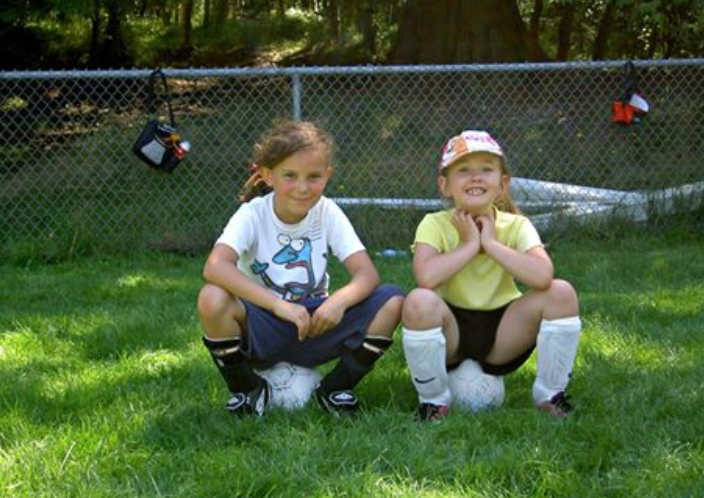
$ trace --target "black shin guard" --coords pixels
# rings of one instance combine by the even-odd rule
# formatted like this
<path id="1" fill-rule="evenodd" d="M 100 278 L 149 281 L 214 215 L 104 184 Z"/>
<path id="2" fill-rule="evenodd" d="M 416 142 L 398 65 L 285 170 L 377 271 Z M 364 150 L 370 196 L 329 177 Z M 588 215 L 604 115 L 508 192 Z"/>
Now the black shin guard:
<path id="1" fill-rule="evenodd" d="M 392 339 L 384 337 L 374 336 L 368 336 L 363 342 L 361 347 L 353 351 L 344 349 L 340 359 L 336 366 L 325 377 L 321 382 L 320 389 L 325 392 L 329 393 L 342 390 L 350 390 L 354 388 L 368 372 L 372 370 L 374 364 L 386 351 L 393 343 Z"/>
<path id="2" fill-rule="evenodd" d="M 239 338 L 223 340 L 212 340 L 203 336 L 203 342 L 205 346 L 209 351 L 221 375 L 232 393 L 247 393 L 257 388 L 261 383 L 261 379 L 252 369 L 246 357 L 240 349 L 241 342 Z"/>

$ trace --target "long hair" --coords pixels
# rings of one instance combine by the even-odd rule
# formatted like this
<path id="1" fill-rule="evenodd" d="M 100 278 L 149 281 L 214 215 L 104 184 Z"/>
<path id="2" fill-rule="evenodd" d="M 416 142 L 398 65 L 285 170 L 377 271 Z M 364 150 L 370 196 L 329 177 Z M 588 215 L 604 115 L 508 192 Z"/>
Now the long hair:
<path id="1" fill-rule="evenodd" d="M 319 150 L 328 157 L 328 164 L 332 165 L 333 139 L 324 131 L 313 122 L 281 120 L 261 136 L 254 146 L 250 171 L 250 176 L 241 189 L 239 198 L 242 202 L 246 202 L 256 197 L 264 195 L 272 190 L 263 180 L 261 176 L 261 168 L 273 169 L 287 158 L 299 152 L 312 149 Z"/>
<path id="2" fill-rule="evenodd" d="M 502 211 L 514 214 L 522 214 L 512 197 L 509 186 L 501 196 L 495 200 L 494 204 L 496 208 Z M 510 170 L 504 157 L 500 157 L 501 169 L 501 173 L 507 177 L 510 181 L 512 177 Z"/>

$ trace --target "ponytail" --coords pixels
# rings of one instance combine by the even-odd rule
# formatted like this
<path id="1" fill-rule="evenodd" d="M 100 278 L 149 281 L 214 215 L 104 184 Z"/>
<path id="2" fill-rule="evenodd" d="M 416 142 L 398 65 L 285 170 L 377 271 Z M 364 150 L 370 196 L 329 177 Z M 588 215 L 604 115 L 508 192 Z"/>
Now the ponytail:
<path id="1" fill-rule="evenodd" d="M 494 202 L 495 207 L 499 210 L 513 214 L 522 214 L 520 210 L 513 199 L 510 193 L 511 192 L 507 192 L 499 198 Z"/>
<path id="2" fill-rule="evenodd" d="M 510 188 L 507 188 L 505 193 L 495 200 L 494 205 L 498 210 L 514 214 L 522 214 L 520 210 L 511 195 Z M 500 157 L 501 173 L 510 179 L 512 176 L 506 160 L 504 157 Z"/>
<path id="3" fill-rule="evenodd" d="M 261 169 L 258 165 L 254 164 L 250 168 L 250 175 L 248 179 L 240 190 L 239 199 L 242 202 L 247 202 L 257 197 L 265 195 L 273 190 L 272 188 L 267 185 L 261 175 Z"/>

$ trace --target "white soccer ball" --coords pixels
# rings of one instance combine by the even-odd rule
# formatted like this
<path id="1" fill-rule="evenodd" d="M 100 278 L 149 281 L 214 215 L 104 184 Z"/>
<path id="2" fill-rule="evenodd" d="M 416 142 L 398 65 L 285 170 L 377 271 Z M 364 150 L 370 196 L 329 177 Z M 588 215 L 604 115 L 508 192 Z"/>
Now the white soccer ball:
<path id="1" fill-rule="evenodd" d="M 503 377 L 485 374 L 478 362 L 466 358 L 459 367 L 448 373 L 450 389 L 454 403 L 463 408 L 467 408 L 474 412 L 501 406 L 505 398 L 505 391 Z"/>
<path id="2" fill-rule="evenodd" d="M 321 379 L 320 373 L 314 369 L 300 366 L 285 362 L 280 362 L 270 368 L 256 371 L 260 376 L 267 380 L 271 388 L 271 397 L 269 406 L 273 408 L 282 408 L 286 410 L 293 410 L 301 408 L 306 405 L 315 389 L 318 385 Z"/>

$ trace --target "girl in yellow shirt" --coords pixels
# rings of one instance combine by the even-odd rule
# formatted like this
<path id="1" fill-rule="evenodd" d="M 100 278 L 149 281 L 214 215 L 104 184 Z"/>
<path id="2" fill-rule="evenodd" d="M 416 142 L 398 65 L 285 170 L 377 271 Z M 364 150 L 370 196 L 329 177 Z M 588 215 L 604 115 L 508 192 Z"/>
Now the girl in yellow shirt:
<path id="1" fill-rule="evenodd" d="M 509 187 L 510 177 L 503 150 L 487 132 L 470 130 L 450 139 L 444 146 L 439 166 L 438 183 L 441 193 L 453 203 L 454 208 L 425 216 L 418 228 L 414 244 L 413 272 L 418 285 L 405 299 L 402 316 L 404 351 L 420 401 L 419 420 L 436 420 L 445 416 L 452 401 L 448 372 L 464 361 L 476 361 L 486 375 L 502 376 L 519 368 L 537 347 L 537 373 L 533 388 L 533 397 L 537 408 L 558 416 L 564 416 L 572 409 L 565 394 L 575 357 L 581 330 L 576 292 L 568 282 L 553 278 L 553 266 L 536 230 L 527 218 L 520 215 L 510 196 Z M 516 279 L 531 290 L 522 295 L 516 286 Z"/>

